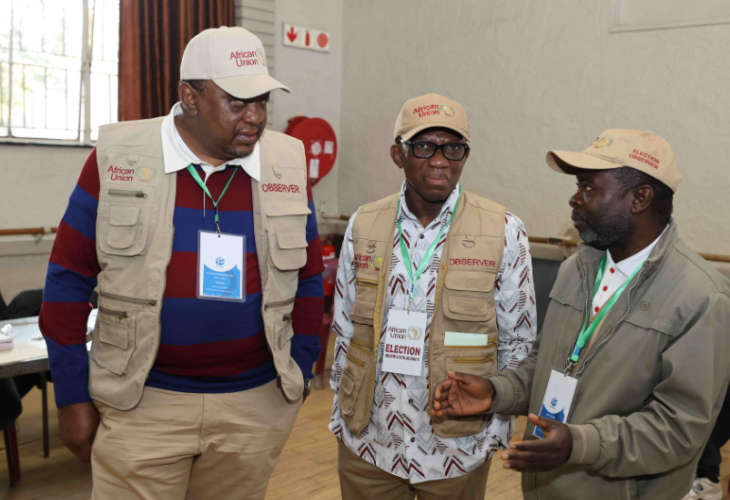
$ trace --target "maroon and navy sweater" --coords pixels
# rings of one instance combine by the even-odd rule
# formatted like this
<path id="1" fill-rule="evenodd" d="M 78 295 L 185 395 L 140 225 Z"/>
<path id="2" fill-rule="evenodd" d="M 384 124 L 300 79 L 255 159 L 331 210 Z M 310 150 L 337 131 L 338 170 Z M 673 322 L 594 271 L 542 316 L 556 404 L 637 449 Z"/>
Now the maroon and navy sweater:
<path id="1" fill-rule="evenodd" d="M 175 232 L 172 257 L 167 270 L 167 282 L 161 309 L 161 343 L 157 357 L 147 382 L 148 386 L 180 392 L 205 393 L 237 392 L 260 386 L 276 378 L 276 373 L 266 340 L 261 310 L 262 302 L 261 283 L 254 236 L 252 191 L 250 177 L 241 173 L 235 176 L 219 206 L 221 227 L 224 232 L 246 236 L 246 301 L 242 303 L 221 301 L 201 300 L 196 297 L 198 234 L 201 229 L 215 231 L 214 210 L 211 200 L 205 197 L 206 208 L 204 213 L 202 191 L 186 169 L 177 173 L 177 188 L 174 219 Z M 58 230 L 49 263 L 39 324 L 47 344 L 58 407 L 90 401 L 88 390 L 88 356 L 85 343 L 91 296 L 100 270 L 96 250 L 96 221 L 100 184 L 95 149 L 85 163 Z M 307 264 L 299 273 L 299 282 L 292 317 L 294 332 L 291 353 L 306 378 L 312 376 L 312 366 L 320 352 L 319 341 L 323 312 L 322 254 L 310 186 L 307 190 L 310 213 L 307 222 Z M 216 200 L 236 167 L 232 166 L 211 176 L 206 183 L 211 193 Z"/>

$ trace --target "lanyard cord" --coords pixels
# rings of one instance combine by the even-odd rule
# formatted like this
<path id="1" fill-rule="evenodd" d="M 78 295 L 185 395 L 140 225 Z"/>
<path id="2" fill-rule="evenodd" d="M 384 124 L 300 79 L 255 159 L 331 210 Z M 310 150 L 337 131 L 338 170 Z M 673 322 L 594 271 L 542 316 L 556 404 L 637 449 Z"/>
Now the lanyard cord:
<path id="1" fill-rule="evenodd" d="M 239 168 L 234 168 L 233 172 L 219 197 L 217 202 L 212 196 L 209 190 L 192 164 L 187 167 L 188 171 L 199 186 L 203 189 L 205 193 L 211 200 L 214 206 L 215 213 L 214 214 L 214 219 L 219 237 L 221 233 L 219 222 L 219 214 L 218 205 L 222 199 L 231 183 L 238 169 Z"/>
<path id="2" fill-rule="evenodd" d="M 401 252 L 411 284 L 408 300 L 407 312 L 410 308 L 410 304 L 413 297 L 414 290 L 416 283 L 430 263 L 436 248 L 442 236 L 453 220 L 459 204 L 461 196 L 461 184 L 459 184 L 459 194 L 453 211 L 448 221 L 444 225 L 436 237 L 427 250 L 419 264 L 414 275 L 413 266 L 410 256 L 402 235 L 402 231 L 400 215 L 400 202 L 397 215 L 397 223 L 399 235 Z"/>
<path id="3" fill-rule="evenodd" d="M 603 319 L 615 304 L 633 279 L 643 266 L 645 259 L 611 297 L 588 327 L 588 320 L 591 314 L 589 310 L 573 351 L 569 359 L 569 364 L 575 365 L 579 359 L 583 349 L 588 342 Z M 607 253 L 602 260 L 597 274 L 593 297 L 598 293 L 603 277 L 607 260 Z"/>

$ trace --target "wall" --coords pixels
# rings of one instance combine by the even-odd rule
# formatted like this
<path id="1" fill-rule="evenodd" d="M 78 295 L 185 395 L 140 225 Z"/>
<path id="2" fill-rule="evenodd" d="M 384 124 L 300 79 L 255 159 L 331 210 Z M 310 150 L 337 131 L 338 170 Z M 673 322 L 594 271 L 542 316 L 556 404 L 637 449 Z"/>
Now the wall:
<path id="1" fill-rule="evenodd" d="M 672 143 L 685 178 L 675 198 L 675 213 L 682 236 L 695 250 L 730 255 L 730 231 L 720 230 L 730 216 L 727 136 L 730 93 L 726 91 L 730 70 L 726 62 L 730 31 L 729 25 L 610 34 L 613 9 L 612 3 L 575 0 L 533 2 L 508 0 L 436 1 L 344 0 L 343 29 L 341 164 L 348 166 L 339 172 L 339 210 L 349 215 L 360 205 L 396 191 L 403 177 L 387 156 L 397 112 L 408 98 L 434 91 L 449 96 L 465 105 L 471 125 L 473 151 L 462 177 L 467 188 L 505 205 L 524 220 L 531 236 L 559 236 L 570 223 L 567 201 L 574 190 L 574 179 L 552 172 L 543 161 L 548 149 L 583 150 L 607 127 L 650 129 Z"/>
<path id="2" fill-rule="evenodd" d="M 0 208 L 0 229 L 8 229 L 58 226 L 67 206 L 68 199 L 91 148 L 77 147 L 18 145 L 0 144 Z M 53 236 L 40 239 L 28 236 L 4 237 L 0 241 L 0 291 L 7 303 L 18 293 L 26 289 L 43 287 Z"/>
<path id="3" fill-rule="evenodd" d="M 341 139 L 340 112 L 342 42 L 342 0 L 276 0 L 276 78 L 292 90 L 291 95 L 278 91 L 274 99 L 274 118 L 277 130 L 285 130 L 289 118 L 300 115 L 323 118 L 329 122 L 339 140 Z M 329 53 L 318 52 L 283 46 L 282 42 L 283 36 L 282 31 L 284 22 L 301 26 L 328 31 L 331 38 Z M 332 171 L 313 188 L 314 202 L 319 209 L 321 203 L 325 203 L 327 212 L 339 214 L 337 188 L 342 155 L 341 144 L 338 158 Z M 320 234 L 325 235 L 333 228 L 324 224 L 320 219 Z"/>

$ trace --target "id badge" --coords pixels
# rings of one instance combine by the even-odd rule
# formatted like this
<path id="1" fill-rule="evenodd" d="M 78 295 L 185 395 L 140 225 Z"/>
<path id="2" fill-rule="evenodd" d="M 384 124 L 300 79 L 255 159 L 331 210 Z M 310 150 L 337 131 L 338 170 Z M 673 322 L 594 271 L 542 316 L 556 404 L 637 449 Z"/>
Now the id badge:
<path id="1" fill-rule="evenodd" d="M 546 390 L 539 414 L 540 417 L 554 420 L 565 424 L 568 421 L 574 400 L 579 379 L 571 374 L 566 374 L 561 370 L 553 368 L 551 374 Z M 544 438 L 544 435 L 540 427 L 535 427 L 533 435 L 539 438 Z"/>
<path id="2" fill-rule="evenodd" d="M 206 231 L 199 231 L 197 295 L 199 299 L 245 302 L 245 269 L 244 265 L 245 247 L 245 236 L 228 234 Z"/>
<path id="3" fill-rule="evenodd" d="M 392 373 L 415 376 L 421 376 L 423 370 L 425 335 L 427 323 L 427 314 L 423 313 L 398 310 L 391 310 L 388 315 L 388 327 L 385 334 L 385 345 L 382 370 Z"/>

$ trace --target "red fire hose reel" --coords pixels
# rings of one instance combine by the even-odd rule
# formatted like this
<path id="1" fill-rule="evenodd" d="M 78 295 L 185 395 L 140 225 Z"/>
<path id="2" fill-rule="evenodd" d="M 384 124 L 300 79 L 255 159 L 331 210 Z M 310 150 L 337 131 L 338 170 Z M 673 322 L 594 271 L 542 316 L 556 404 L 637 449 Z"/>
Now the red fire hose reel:
<path id="1" fill-rule="evenodd" d="M 290 118 L 285 133 L 302 141 L 304 145 L 306 157 L 308 176 L 311 184 L 314 185 L 332 170 L 337 156 L 337 141 L 334 131 L 327 121 L 321 118 L 310 118 L 303 116 Z"/>

